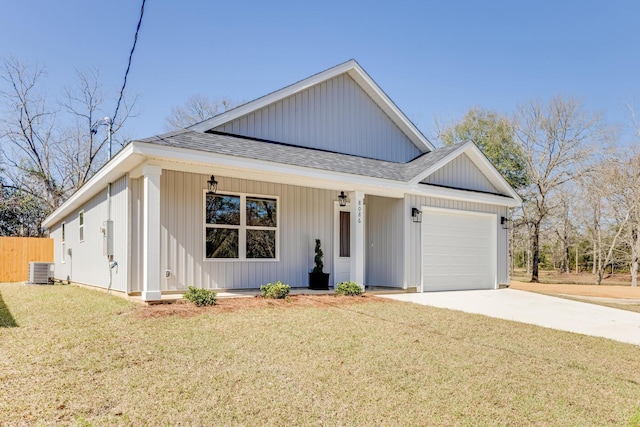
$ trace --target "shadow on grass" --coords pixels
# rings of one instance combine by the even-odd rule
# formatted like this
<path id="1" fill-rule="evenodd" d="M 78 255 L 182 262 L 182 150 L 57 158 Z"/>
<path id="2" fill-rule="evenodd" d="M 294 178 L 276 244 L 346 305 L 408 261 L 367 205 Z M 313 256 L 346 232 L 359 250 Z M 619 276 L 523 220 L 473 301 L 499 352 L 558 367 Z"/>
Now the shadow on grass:
<path id="1" fill-rule="evenodd" d="M 0 292 L 0 328 L 16 327 L 18 326 L 16 322 L 8 308 L 4 302 L 2 298 L 2 294 Z"/>

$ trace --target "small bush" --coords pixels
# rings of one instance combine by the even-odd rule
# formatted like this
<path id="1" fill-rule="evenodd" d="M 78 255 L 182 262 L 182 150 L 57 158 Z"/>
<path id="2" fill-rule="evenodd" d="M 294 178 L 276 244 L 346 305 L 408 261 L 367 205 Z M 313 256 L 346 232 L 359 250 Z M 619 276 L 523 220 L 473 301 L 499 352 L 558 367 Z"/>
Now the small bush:
<path id="1" fill-rule="evenodd" d="M 266 298 L 283 299 L 287 297 L 290 291 L 290 286 L 281 282 L 282 281 L 278 281 L 274 283 L 269 283 L 260 287 L 261 291 L 262 297 Z"/>
<path id="2" fill-rule="evenodd" d="M 342 282 L 337 285 L 336 290 L 337 295 L 355 296 L 360 295 L 364 292 L 361 286 L 354 282 Z"/>
<path id="3" fill-rule="evenodd" d="M 208 306 L 215 305 L 217 299 L 216 292 L 212 290 L 208 289 L 203 289 L 189 286 L 187 292 L 182 296 L 187 300 L 193 303 L 197 306 Z"/>

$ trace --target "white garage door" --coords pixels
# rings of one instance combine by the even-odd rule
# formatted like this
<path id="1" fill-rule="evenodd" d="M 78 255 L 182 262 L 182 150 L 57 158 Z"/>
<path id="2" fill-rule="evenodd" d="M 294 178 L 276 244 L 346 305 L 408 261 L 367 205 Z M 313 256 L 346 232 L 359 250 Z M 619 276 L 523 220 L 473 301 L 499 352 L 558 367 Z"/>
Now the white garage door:
<path id="1" fill-rule="evenodd" d="M 430 208 L 424 207 L 422 218 L 422 257 L 423 291 L 478 289 L 492 289 L 496 287 L 497 252 L 496 243 L 496 216 L 491 214 L 473 213 L 462 211 Z"/>

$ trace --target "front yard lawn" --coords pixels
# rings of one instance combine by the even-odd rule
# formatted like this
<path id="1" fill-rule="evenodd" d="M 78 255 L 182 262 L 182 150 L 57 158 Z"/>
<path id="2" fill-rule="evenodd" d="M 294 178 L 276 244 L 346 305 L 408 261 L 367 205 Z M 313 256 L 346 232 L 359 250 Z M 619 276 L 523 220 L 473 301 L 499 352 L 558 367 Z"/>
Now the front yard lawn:
<path id="1" fill-rule="evenodd" d="M 0 425 L 370 425 L 635 425 L 640 419 L 640 347 L 469 314 L 373 298 L 357 299 L 357 305 L 325 297 L 319 304 L 298 303 L 296 299 L 263 306 L 250 301 L 225 310 L 218 307 L 191 310 L 144 307 L 110 295 L 73 286 L 28 286 L 0 283 Z"/>

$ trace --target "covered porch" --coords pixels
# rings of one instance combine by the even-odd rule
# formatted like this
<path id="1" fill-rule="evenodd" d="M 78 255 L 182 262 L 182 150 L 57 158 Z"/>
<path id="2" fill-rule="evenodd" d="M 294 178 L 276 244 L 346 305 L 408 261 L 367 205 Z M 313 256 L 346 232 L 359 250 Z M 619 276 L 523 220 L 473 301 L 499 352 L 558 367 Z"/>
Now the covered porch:
<path id="1" fill-rule="evenodd" d="M 225 167 L 219 164 L 195 165 L 178 165 L 174 162 L 144 162 L 130 174 L 131 202 L 132 268 L 129 295 L 139 295 L 143 301 L 161 301 L 174 298 L 190 286 L 253 294 L 261 285 L 280 280 L 301 291 L 308 292 L 308 273 L 313 267 L 315 239 L 321 240 L 324 257 L 324 272 L 330 274 L 329 285 L 345 281 L 380 287 L 403 289 L 403 235 L 405 216 L 403 198 L 384 196 L 389 190 L 355 189 L 352 183 L 334 181 L 328 176 L 321 180 L 281 174 L 274 175 Z M 273 212 L 267 223 L 255 213 L 266 203 Z M 257 244 L 267 245 L 269 250 L 258 253 L 251 248 Z M 207 182 L 213 179 L 217 184 L 214 193 Z M 255 235 L 269 236 L 259 243 L 255 241 Z M 224 240 L 230 249 L 219 249 Z M 313 183 L 310 187 L 296 184 Z M 238 218 L 227 225 L 231 217 Z"/>

